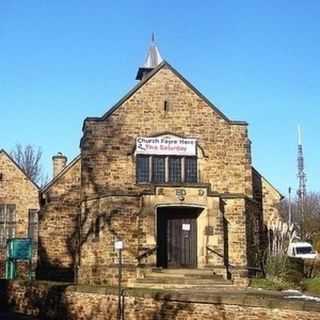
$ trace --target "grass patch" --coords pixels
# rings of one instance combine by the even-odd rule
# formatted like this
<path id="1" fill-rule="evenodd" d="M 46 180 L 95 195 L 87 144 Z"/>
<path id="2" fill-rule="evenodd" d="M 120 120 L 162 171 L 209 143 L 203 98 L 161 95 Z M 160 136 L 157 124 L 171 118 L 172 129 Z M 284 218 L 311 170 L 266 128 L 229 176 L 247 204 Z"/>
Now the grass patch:
<path id="1" fill-rule="evenodd" d="M 320 277 L 314 277 L 316 278 L 306 279 L 303 282 L 303 290 L 314 294 L 319 294 L 320 296 Z"/>
<path id="2" fill-rule="evenodd" d="M 260 288 L 268 290 L 276 290 L 278 291 L 290 289 L 296 289 L 297 286 L 293 283 L 279 278 L 274 277 L 270 278 L 257 278 L 251 279 L 250 284 L 251 287 L 256 288 Z"/>

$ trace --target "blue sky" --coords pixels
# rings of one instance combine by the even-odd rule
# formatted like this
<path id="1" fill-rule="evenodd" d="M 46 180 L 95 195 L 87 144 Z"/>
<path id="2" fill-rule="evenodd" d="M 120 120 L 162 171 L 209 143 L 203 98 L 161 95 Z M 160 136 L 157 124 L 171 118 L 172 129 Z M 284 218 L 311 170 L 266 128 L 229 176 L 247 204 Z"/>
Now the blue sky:
<path id="1" fill-rule="evenodd" d="M 83 120 L 86 116 L 100 116 L 132 87 L 138 66 L 143 62 L 150 39 L 151 31 L 155 32 L 161 54 L 168 61 L 230 118 L 249 122 L 249 133 L 252 141 L 253 163 L 267 178 L 285 194 L 289 185 L 296 189 L 296 127 L 299 122 L 303 129 L 304 150 L 309 190 L 319 191 L 320 148 L 318 148 L 320 120 L 319 67 L 320 47 L 320 4 L 319 0 L 299 1 L 280 0 L 230 1 L 110 1 L 104 0 L 78 1 L 54 1 L 13 0 L 0 2 L 0 146 L 10 151 L 16 143 L 31 144 L 42 147 L 44 168 L 51 175 L 51 156 L 60 150 L 70 158 L 78 154 Z"/>

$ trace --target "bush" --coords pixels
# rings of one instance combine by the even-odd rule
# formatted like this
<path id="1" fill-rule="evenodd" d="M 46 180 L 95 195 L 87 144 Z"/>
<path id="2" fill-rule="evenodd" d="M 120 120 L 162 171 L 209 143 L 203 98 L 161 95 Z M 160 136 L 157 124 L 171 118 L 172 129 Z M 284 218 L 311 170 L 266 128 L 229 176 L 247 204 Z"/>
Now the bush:
<path id="1" fill-rule="evenodd" d="M 315 277 L 317 278 L 309 279 L 305 279 L 303 283 L 303 290 L 311 293 L 320 294 L 320 277 Z"/>
<path id="2" fill-rule="evenodd" d="M 282 278 L 286 276 L 287 270 L 288 257 L 284 255 L 279 255 L 275 256 L 269 256 L 267 257 L 266 266 L 266 275 L 269 277 L 273 277 Z"/>
<path id="3" fill-rule="evenodd" d="M 291 283 L 295 286 L 299 284 L 302 280 L 304 275 L 304 267 L 302 259 L 292 258 L 285 255 L 279 255 L 277 256 L 271 256 L 267 258 L 266 267 L 266 272 L 267 278 L 279 279 L 286 283 Z"/>
<path id="4" fill-rule="evenodd" d="M 256 288 L 260 288 L 270 290 L 280 290 L 278 291 L 296 288 L 295 284 L 294 284 L 283 279 L 274 277 L 269 277 L 271 278 L 251 279 L 250 284 L 251 287 Z"/>

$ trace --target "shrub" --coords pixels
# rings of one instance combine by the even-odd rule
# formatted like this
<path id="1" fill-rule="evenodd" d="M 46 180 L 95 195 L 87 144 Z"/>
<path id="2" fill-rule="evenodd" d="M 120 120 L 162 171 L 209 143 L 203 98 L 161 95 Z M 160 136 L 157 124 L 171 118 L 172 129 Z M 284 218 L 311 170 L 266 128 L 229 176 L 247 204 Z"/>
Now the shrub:
<path id="1" fill-rule="evenodd" d="M 295 288 L 294 284 L 283 279 L 274 277 L 269 277 L 271 278 L 251 279 L 250 284 L 251 287 L 256 288 L 260 288 L 270 290 L 283 290 Z"/>
<path id="2" fill-rule="evenodd" d="M 303 260 L 298 258 L 292 258 L 285 255 L 278 255 L 276 256 L 268 256 L 266 264 L 266 273 L 267 277 L 278 278 L 290 283 L 298 284 L 302 281 L 304 274 L 304 267 Z"/>
<path id="3" fill-rule="evenodd" d="M 307 291 L 311 293 L 320 294 L 320 277 L 315 277 L 317 278 L 309 279 L 305 279 L 303 283 L 303 290 Z"/>

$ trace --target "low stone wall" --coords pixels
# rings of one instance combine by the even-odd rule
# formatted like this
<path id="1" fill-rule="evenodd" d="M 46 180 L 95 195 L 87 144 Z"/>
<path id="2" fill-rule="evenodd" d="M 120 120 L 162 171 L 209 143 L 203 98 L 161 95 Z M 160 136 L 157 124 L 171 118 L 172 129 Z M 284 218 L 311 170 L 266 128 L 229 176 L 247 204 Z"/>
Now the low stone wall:
<path id="1" fill-rule="evenodd" d="M 127 289 L 125 293 L 125 307 L 124 314 L 126 320 L 169 320 L 173 319 L 182 320 L 232 320 L 236 319 L 249 320 L 273 320 L 277 319 L 304 320 L 313 320 L 320 319 L 320 303 L 285 299 L 281 293 L 261 292 L 247 290 L 225 289 L 213 292 L 195 292 L 195 290 L 182 292 L 159 291 L 142 289 Z M 94 320 L 117 319 L 117 298 L 116 289 L 112 288 L 83 286 L 72 286 L 40 282 L 29 283 L 25 282 L 8 282 L 2 281 L 0 295 L 2 301 L 0 306 L 6 305 L 18 312 L 35 315 L 42 319 Z"/>

